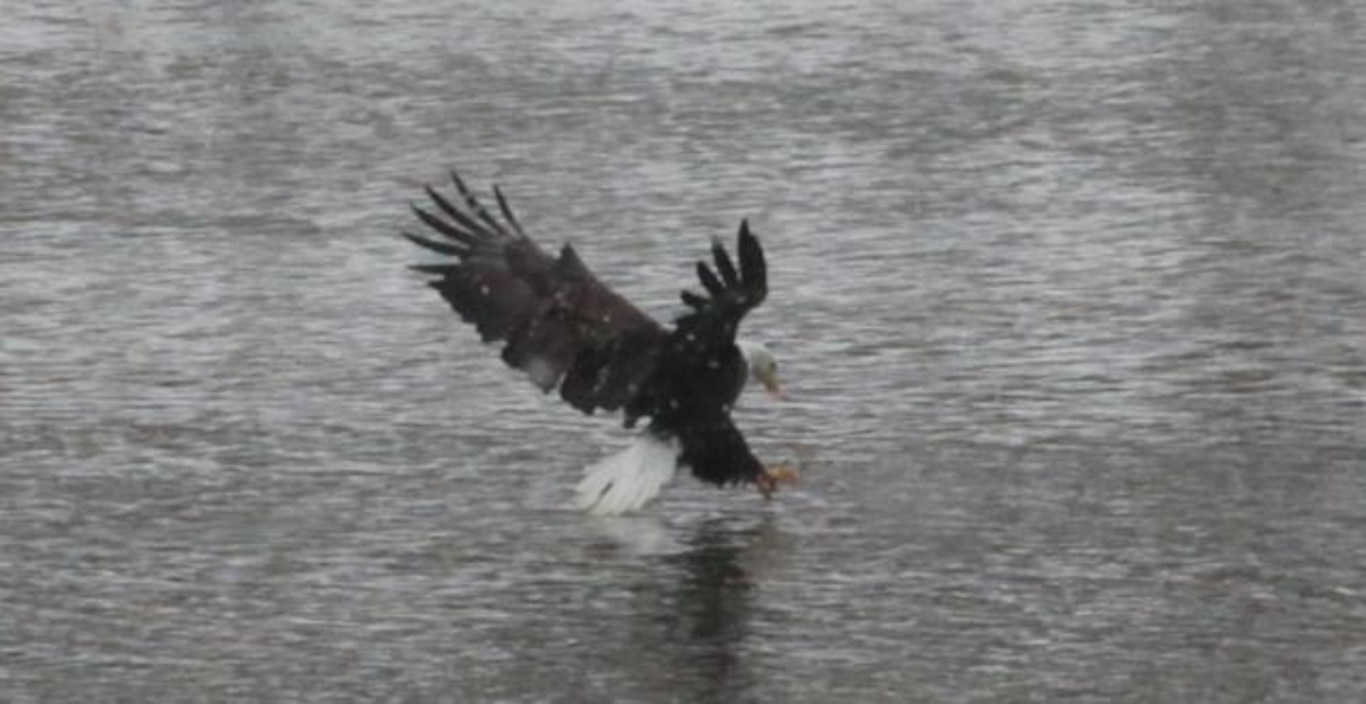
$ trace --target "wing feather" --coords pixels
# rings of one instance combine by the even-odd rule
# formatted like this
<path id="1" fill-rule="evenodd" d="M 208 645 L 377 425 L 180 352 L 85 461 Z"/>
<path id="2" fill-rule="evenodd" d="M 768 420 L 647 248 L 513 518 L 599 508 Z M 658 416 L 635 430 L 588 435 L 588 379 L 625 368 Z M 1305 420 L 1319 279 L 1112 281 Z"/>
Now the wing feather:
<path id="1" fill-rule="evenodd" d="M 760 296 L 755 305 L 762 301 L 767 292 L 767 269 L 764 254 L 758 240 L 750 231 L 747 220 L 742 220 L 738 237 L 737 248 L 739 252 L 742 276 L 746 287 Z"/>
<path id="2" fill-rule="evenodd" d="M 751 233 L 747 221 L 742 221 L 737 237 L 736 249 L 739 255 L 739 272 L 735 270 L 734 262 L 719 243 L 713 243 L 712 252 L 720 277 L 703 261 L 699 261 L 696 267 L 699 280 L 708 296 L 686 291 L 681 293 L 682 300 L 692 309 L 676 319 L 677 330 L 713 346 L 724 346 L 732 344 L 740 322 L 748 312 L 763 302 L 767 295 L 767 270 L 763 250 L 757 238 Z"/>
<path id="3" fill-rule="evenodd" d="M 506 230 L 492 216 L 477 199 L 471 190 L 467 188 L 463 181 L 453 169 L 450 174 L 455 185 L 470 211 L 474 213 L 477 217 L 495 231 L 501 234 L 506 234 Z"/>
<path id="4" fill-rule="evenodd" d="M 704 296 L 699 295 L 691 291 L 684 290 L 680 292 L 680 297 L 683 303 L 693 309 L 699 309 L 704 307 L 709 304 L 710 299 Z"/>
<path id="5" fill-rule="evenodd" d="M 501 212 L 507 222 L 519 236 L 526 237 L 525 233 L 520 223 L 511 209 L 507 200 L 498 185 L 494 184 L 492 188 Z"/>
<path id="6" fill-rule="evenodd" d="M 456 261 L 413 265 L 414 270 L 437 277 L 429 282 L 464 320 L 473 324 L 486 342 L 503 342 L 501 356 L 508 365 L 526 372 L 535 384 L 547 392 L 557 387 L 565 401 L 582 411 L 627 409 L 627 423 L 650 410 L 641 399 L 649 394 L 648 383 L 667 333 L 657 322 L 596 278 L 567 243 L 554 258 L 526 236 L 501 189 L 493 189 L 503 223 L 484 207 L 456 172 L 450 173 L 458 198 L 451 200 L 429 186 L 425 188 L 438 213 L 412 205 L 416 218 L 445 239 L 439 240 L 407 232 L 402 233 L 408 240 Z"/>
<path id="7" fill-rule="evenodd" d="M 410 241 L 418 245 L 439 253 L 450 256 L 464 256 L 470 252 L 468 247 L 440 241 L 432 240 L 410 232 L 404 231 L 400 233 Z"/>
<path id="8" fill-rule="evenodd" d="M 727 288 L 705 262 L 699 261 L 696 265 L 697 272 L 699 279 L 712 298 L 715 299 L 722 297 L 726 294 Z"/>
<path id="9" fill-rule="evenodd" d="M 432 229 L 451 239 L 468 244 L 473 244 L 477 240 L 468 233 L 464 232 L 414 204 L 410 204 L 412 211 L 425 224 Z"/>
<path id="10" fill-rule="evenodd" d="M 443 276 L 459 271 L 459 266 L 450 264 L 419 264 L 409 266 L 410 270 L 418 272 Z"/>
<path id="11" fill-rule="evenodd" d="M 485 238 L 493 236 L 485 227 L 460 210 L 429 185 L 424 185 L 424 189 L 429 197 L 442 213 L 456 223 L 459 227 L 464 228 L 464 238 Z"/>
<path id="12" fill-rule="evenodd" d="M 712 244 L 712 251 L 717 270 L 722 280 L 727 287 L 734 287 L 739 285 L 740 279 L 730 257 L 719 239 L 713 239 Z"/>

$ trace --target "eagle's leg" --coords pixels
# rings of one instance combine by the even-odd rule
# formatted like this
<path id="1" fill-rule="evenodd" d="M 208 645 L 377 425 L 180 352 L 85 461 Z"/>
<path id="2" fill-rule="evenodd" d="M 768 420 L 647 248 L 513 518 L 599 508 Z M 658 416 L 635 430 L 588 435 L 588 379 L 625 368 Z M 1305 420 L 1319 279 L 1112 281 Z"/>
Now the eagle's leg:
<path id="1" fill-rule="evenodd" d="M 756 477 L 754 481 L 758 489 L 765 499 L 770 499 L 776 491 L 780 484 L 795 484 L 800 477 L 794 468 L 784 464 L 763 467 L 762 473 Z"/>

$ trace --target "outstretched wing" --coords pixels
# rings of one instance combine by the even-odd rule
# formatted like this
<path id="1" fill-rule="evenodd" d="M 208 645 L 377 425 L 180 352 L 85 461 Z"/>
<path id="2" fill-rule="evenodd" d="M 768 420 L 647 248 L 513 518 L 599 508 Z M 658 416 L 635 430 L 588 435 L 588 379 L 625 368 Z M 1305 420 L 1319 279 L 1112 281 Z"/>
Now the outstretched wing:
<path id="1" fill-rule="evenodd" d="M 425 187 L 435 211 L 412 205 L 416 215 L 439 239 L 407 232 L 403 235 L 418 245 L 456 259 L 447 263 L 415 265 L 412 269 L 438 277 L 428 282 L 464 320 L 473 324 L 485 342 L 503 341 L 502 357 L 510 366 L 527 372 L 535 384 L 548 393 L 559 384 L 561 396 L 577 409 L 589 414 L 596 409 L 615 410 L 630 403 L 652 371 L 665 331 L 658 323 L 597 279 L 586 267 L 571 246 L 565 244 L 556 258 L 549 255 L 527 236 L 498 186 L 492 187 L 502 220 L 485 208 L 454 171 L 450 173 L 459 198 L 449 199 L 430 187 Z"/>
<path id="2" fill-rule="evenodd" d="M 738 268 L 719 240 L 712 240 L 713 267 L 698 261 L 697 272 L 705 294 L 683 291 L 681 297 L 690 310 L 677 319 L 675 332 L 671 333 L 667 363 L 677 365 L 691 381 L 691 407 L 656 418 L 656 422 L 665 423 L 678 435 L 682 448 L 681 460 L 700 480 L 722 485 L 757 480 L 764 470 L 729 416 L 729 407 L 740 390 L 746 373 L 743 359 L 734 344 L 737 328 L 746 314 L 761 303 L 767 295 L 767 271 L 764 253 L 756 237 L 751 233 L 747 221 L 741 221 L 737 240 Z M 731 377 L 718 376 L 717 365 L 723 370 L 731 364 Z"/>
<path id="3" fill-rule="evenodd" d="M 681 294 L 682 301 L 691 309 L 676 320 L 676 333 L 712 344 L 732 344 L 740 322 L 748 312 L 763 302 L 767 295 L 767 268 L 763 251 L 758 239 L 750 232 L 747 220 L 742 220 L 737 237 L 738 269 L 718 238 L 712 241 L 712 250 L 715 270 L 702 260 L 697 263 L 697 273 L 706 295 L 685 290 Z"/>

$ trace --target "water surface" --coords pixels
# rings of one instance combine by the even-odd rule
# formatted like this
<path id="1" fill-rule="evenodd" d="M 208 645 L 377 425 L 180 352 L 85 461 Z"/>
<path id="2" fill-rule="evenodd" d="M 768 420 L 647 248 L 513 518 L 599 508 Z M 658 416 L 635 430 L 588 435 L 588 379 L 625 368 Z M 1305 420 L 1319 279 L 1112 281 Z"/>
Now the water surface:
<path id="1" fill-rule="evenodd" d="M 1366 698 L 1366 43 L 1360 14 L 1351 2 L 690 3 L 511 3 L 147 2 L 9 5 L 0 28 L 0 685 L 7 701 L 823 701 L 1344 702 Z M 505 185 L 529 230 L 551 247 L 568 238 L 601 276 L 663 319 L 708 241 L 748 216 L 770 250 L 773 295 L 745 327 L 779 351 L 791 400 L 749 399 L 737 415 L 764 458 L 800 462 L 805 483 L 771 502 L 682 480 L 643 516 L 590 520 L 567 507 L 580 468 L 628 439 L 610 420 L 577 417 L 507 370 L 402 266 L 424 257 L 395 234 L 412 223 L 405 204 L 448 166 Z"/>

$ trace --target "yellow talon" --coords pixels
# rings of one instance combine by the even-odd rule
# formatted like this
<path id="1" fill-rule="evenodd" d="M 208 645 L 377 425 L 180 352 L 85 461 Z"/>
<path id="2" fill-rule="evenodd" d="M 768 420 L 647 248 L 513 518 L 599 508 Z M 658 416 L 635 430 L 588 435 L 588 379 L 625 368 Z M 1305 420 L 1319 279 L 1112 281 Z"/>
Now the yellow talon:
<path id="1" fill-rule="evenodd" d="M 754 479 L 756 486 L 765 499 L 770 499 L 780 484 L 794 484 L 798 481 L 799 476 L 795 469 L 785 464 L 781 464 L 763 468 L 763 473 Z"/>

